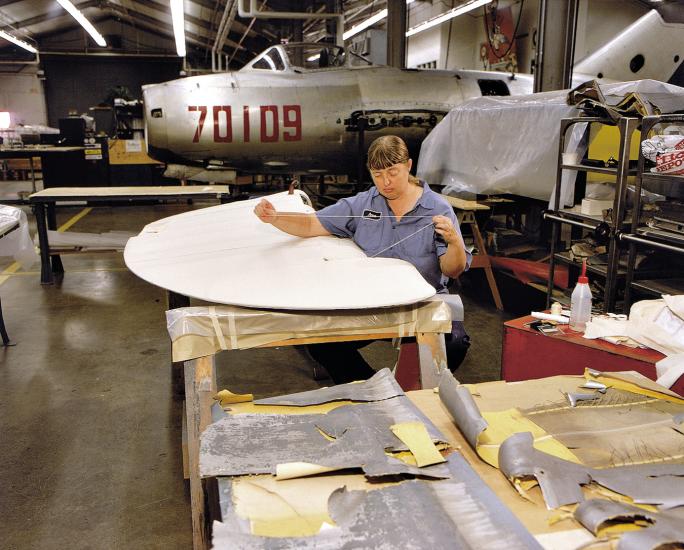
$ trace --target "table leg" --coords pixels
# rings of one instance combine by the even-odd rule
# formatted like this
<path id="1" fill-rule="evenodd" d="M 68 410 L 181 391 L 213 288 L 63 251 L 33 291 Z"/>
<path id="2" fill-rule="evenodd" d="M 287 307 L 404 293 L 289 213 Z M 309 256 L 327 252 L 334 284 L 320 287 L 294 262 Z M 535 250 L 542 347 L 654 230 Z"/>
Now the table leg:
<path id="1" fill-rule="evenodd" d="M 55 203 L 47 203 L 47 228 L 53 231 L 57 229 L 56 214 L 56 208 Z M 52 263 L 52 272 L 61 274 L 65 272 L 63 266 L 60 255 L 50 255 Z M 49 253 L 49 242 L 48 244 L 48 255 Z"/>
<path id="2" fill-rule="evenodd" d="M 41 284 L 53 284 L 54 282 L 52 271 L 50 265 L 49 245 L 47 232 L 45 206 L 43 203 L 35 203 L 34 208 L 34 212 L 36 219 L 41 261 Z"/>
<path id="3" fill-rule="evenodd" d="M 35 174 L 34 161 L 33 157 L 30 157 L 29 160 L 30 171 L 32 184 L 32 193 L 36 193 L 37 189 L 36 188 L 36 181 Z"/>
<path id="4" fill-rule="evenodd" d="M 430 333 L 416 332 L 416 339 L 418 346 L 421 385 L 423 389 L 430 389 L 438 386 L 442 372 L 448 370 L 444 333 Z"/>
<path id="5" fill-rule="evenodd" d="M 185 407 L 186 411 L 187 440 L 193 538 L 193 548 L 196 550 L 208 548 L 208 520 L 205 502 L 205 492 L 199 469 L 199 455 L 200 437 L 205 428 L 212 422 L 211 411 L 212 399 L 217 390 L 216 379 L 216 372 L 214 356 L 207 356 L 201 358 L 185 362 L 184 366 L 186 399 Z"/>
<path id="6" fill-rule="evenodd" d="M 172 395 L 175 397 L 182 398 L 185 393 L 184 370 L 183 362 L 172 362 L 171 380 L 172 388 Z M 173 309 L 190 306 L 190 299 L 186 296 L 171 291 L 167 291 L 167 301 L 168 309 Z"/>
<path id="7" fill-rule="evenodd" d="M 2 305 L 0 299 L 0 335 L 2 338 L 3 346 L 7 347 L 15 345 L 15 344 L 11 342 L 5 327 L 4 320 L 2 312 Z"/>

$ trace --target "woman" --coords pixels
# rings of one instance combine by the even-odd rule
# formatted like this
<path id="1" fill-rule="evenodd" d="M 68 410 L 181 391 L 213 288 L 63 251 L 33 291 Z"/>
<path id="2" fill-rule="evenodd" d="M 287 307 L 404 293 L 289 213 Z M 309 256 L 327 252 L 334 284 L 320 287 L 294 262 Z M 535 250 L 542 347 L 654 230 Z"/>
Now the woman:
<path id="1" fill-rule="evenodd" d="M 446 286 L 449 278 L 455 278 L 468 268 L 472 257 L 465 249 L 456 217 L 449 203 L 425 183 L 410 174 L 412 163 L 405 143 L 400 137 L 390 135 L 377 138 L 369 148 L 367 166 L 374 182 L 373 188 L 311 214 L 279 213 L 265 198 L 255 207 L 255 214 L 262 220 L 292 235 L 307 237 L 332 235 L 352 239 L 370 257 L 398 258 L 410 262 L 435 289 L 437 293 L 448 293 Z M 367 379 L 375 373 L 357 351 L 369 341 L 311 345 L 309 349 L 312 356 L 324 366 L 335 383 Z M 470 343 L 461 322 L 453 322 L 451 335 L 446 336 L 448 365 L 451 370 L 458 368 Z"/>

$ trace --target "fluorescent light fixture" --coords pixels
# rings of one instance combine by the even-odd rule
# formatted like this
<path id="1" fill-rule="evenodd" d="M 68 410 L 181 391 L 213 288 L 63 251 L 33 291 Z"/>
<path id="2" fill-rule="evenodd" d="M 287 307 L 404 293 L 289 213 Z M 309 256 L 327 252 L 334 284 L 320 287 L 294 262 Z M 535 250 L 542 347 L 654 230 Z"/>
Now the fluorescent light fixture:
<path id="1" fill-rule="evenodd" d="M 352 37 L 378 22 L 386 18 L 388 14 L 388 9 L 384 9 L 379 12 L 343 33 L 343 39 L 346 40 Z M 406 0 L 406 4 L 409 5 L 416 0 Z"/>
<path id="2" fill-rule="evenodd" d="M 468 12 L 491 2 L 491 0 L 474 0 L 472 1 L 447 11 L 437 16 L 427 20 L 411 28 L 406 32 L 406 36 L 409 37 L 425 30 L 433 27 L 449 20 L 453 18 Z"/>
<path id="3" fill-rule="evenodd" d="M 186 55 L 185 34 L 184 29 L 184 11 L 183 0 L 170 0 L 173 27 L 177 52 L 177 55 L 184 58 Z"/>
<path id="4" fill-rule="evenodd" d="M 82 26 L 99 46 L 103 47 L 107 46 L 105 39 L 103 37 L 85 17 L 71 2 L 70 0 L 57 0 L 58 3 Z"/>
<path id="5" fill-rule="evenodd" d="M 0 113 L 0 129 L 9 129 L 11 125 L 11 121 L 10 114 L 9 112 L 3 112 L 5 111 L 1 112 Z"/>
<path id="6" fill-rule="evenodd" d="M 348 30 L 343 33 L 343 39 L 346 40 L 356 35 L 378 22 L 386 18 L 388 14 L 388 10 L 385 8 L 374 15 Z"/>
<path id="7" fill-rule="evenodd" d="M 37 49 L 26 42 L 17 38 L 14 36 L 4 31 L 0 30 L 0 37 L 32 53 L 37 53 Z"/>

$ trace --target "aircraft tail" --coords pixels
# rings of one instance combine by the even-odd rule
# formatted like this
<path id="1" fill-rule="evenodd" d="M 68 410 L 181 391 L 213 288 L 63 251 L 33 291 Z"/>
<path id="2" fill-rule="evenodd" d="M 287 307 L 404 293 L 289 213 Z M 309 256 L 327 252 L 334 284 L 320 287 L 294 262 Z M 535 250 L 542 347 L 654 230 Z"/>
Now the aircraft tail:
<path id="1" fill-rule="evenodd" d="M 585 75 L 589 78 L 623 81 L 650 79 L 668 82 L 676 71 L 684 59 L 684 24 L 667 23 L 656 10 L 651 10 L 594 53 L 574 65 L 574 75 Z"/>

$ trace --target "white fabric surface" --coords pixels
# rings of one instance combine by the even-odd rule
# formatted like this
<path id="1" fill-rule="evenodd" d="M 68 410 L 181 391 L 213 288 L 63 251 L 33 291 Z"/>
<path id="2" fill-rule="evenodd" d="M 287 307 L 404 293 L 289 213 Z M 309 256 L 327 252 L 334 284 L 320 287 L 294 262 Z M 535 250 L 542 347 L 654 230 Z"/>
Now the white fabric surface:
<path id="1" fill-rule="evenodd" d="M 584 337 L 589 339 L 619 337 L 628 337 L 640 344 L 660 352 L 667 356 L 656 364 L 657 382 L 669 389 L 684 373 L 684 295 L 664 295 L 663 299 L 639 301 L 632 305 L 628 321 L 602 317 L 595 317 L 587 326 Z"/>
<path id="2" fill-rule="evenodd" d="M 252 211 L 260 199 L 254 199 L 189 212 L 160 220 L 145 227 L 139 235 L 128 240 L 123 256 L 129 269 L 144 280 L 183 295 L 217 303 L 267 309 L 312 310 L 356 309 L 376 308 L 416 303 L 435 294 L 435 289 L 425 281 L 413 265 L 402 260 L 383 258 L 369 258 L 349 239 L 330 237 L 301 238 L 289 235 L 258 219 Z M 304 192 L 290 195 L 286 192 L 267 197 L 280 212 L 314 212 L 303 203 Z"/>
<path id="3" fill-rule="evenodd" d="M 30 267 L 34 262 L 38 260 L 38 256 L 33 245 L 29 232 L 27 216 L 21 209 L 6 205 L 0 205 L 0 234 L 2 234 L 19 222 L 19 229 L 13 231 L 0 239 L 0 256 L 11 256 L 25 268 Z"/>

